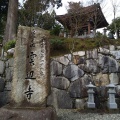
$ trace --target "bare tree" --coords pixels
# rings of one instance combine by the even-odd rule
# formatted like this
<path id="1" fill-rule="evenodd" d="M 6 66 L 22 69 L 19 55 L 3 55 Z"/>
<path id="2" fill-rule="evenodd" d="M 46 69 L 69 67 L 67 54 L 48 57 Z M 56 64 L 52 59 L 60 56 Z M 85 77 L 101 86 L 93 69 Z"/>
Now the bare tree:
<path id="1" fill-rule="evenodd" d="M 120 2 L 119 2 L 115 0 L 110 0 L 111 2 L 111 6 L 112 4 L 114 19 L 113 17 L 114 23 L 115 32 L 117 36 L 116 36 L 118 39 L 118 34 L 115 20 L 116 19 L 116 15 L 118 11 L 118 7 L 120 6 L 118 6 L 120 3 Z"/>

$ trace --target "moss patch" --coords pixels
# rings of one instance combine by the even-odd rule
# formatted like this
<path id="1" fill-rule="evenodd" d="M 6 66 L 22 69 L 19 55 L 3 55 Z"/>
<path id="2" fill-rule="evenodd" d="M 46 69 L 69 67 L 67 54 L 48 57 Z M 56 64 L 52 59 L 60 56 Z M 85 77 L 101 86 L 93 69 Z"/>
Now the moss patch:
<path id="1" fill-rule="evenodd" d="M 51 57 L 63 55 L 69 53 L 70 53 L 70 51 L 76 52 L 74 51 L 90 50 L 96 48 L 105 46 L 106 45 L 120 45 L 120 39 L 116 40 L 114 39 L 110 39 L 106 37 L 100 38 L 88 38 L 84 39 L 76 38 L 64 38 L 55 36 L 51 36 L 50 40 L 51 46 Z"/>

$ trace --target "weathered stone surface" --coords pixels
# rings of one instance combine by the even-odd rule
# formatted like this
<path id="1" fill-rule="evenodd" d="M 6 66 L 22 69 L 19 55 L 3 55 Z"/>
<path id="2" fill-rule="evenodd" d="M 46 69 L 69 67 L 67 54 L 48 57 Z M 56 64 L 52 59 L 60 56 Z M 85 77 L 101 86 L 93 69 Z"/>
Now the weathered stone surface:
<path id="1" fill-rule="evenodd" d="M 13 67 L 14 62 L 14 58 L 10 58 L 8 61 L 8 63 L 9 67 Z"/>
<path id="2" fill-rule="evenodd" d="M 14 72 L 12 84 L 12 93 L 11 95 L 13 103 L 19 105 L 26 107 L 34 106 L 44 106 L 46 102 L 46 97 L 48 96 L 49 92 L 49 87 L 50 83 L 49 76 L 49 47 L 49 39 L 48 41 L 49 34 L 48 32 L 39 28 L 33 28 L 21 26 L 19 26 L 16 43 L 15 52 L 14 57 L 15 55 L 14 64 Z"/>
<path id="3" fill-rule="evenodd" d="M 68 79 L 64 77 L 52 77 L 51 80 L 51 86 L 59 89 L 63 89 L 63 90 L 68 88 L 70 84 L 70 83 Z"/>
<path id="4" fill-rule="evenodd" d="M 85 56 L 85 51 L 79 51 L 78 54 L 80 56 Z"/>
<path id="5" fill-rule="evenodd" d="M 76 99 L 75 102 L 75 108 L 78 109 L 84 109 L 87 103 L 86 104 L 86 99 L 85 98 L 83 99 Z"/>
<path id="6" fill-rule="evenodd" d="M 116 60 L 107 56 L 103 56 L 99 62 L 101 63 L 99 63 L 102 70 L 102 73 L 113 73 L 118 72 L 119 65 Z"/>
<path id="7" fill-rule="evenodd" d="M 1 61 L 0 59 L 0 74 L 3 74 L 5 69 L 5 65 L 4 61 Z"/>
<path id="8" fill-rule="evenodd" d="M 118 73 L 112 73 L 109 75 L 110 83 L 113 84 L 118 84 L 119 82 L 119 78 L 117 74 Z"/>
<path id="9" fill-rule="evenodd" d="M 93 73 L 98 73 L 99 71 L 98 64 L 96 60 L 90 59 L 88 60 L 86 60 L 87 65 L 86 65 L 88 72 Z"/>
<path id="10" fill-rule="evenodd" d="M 55 76 L 60 75 L 62 74 L 62 64 L 58 63 L 60 62 L 52 61 L 50 65 L 51 76 L 52 75 L 57 75 Z"/>
<path id="11" fill-rule="evenodd" d="M 72 64 L 70 65 L 69 65 L 63 69 L 63 73 L 65 77 L 69 79 L 70 81 L 74 81 L 80 77 L 82 77 L 84 75 L 84 71 L 79 68 L 77 68 L 79 67 L 73 64 Z"/>
<path id="12" fill-rule="evenodd" d="M 69 61 L 67 57 L 65 56 L 60 56 L 62 57 L 57 57 L 53 59 L 59 62 L 64 65 L 68 65 Z"/>
<path id="13" fill-rule="evenodd" d="M 117 49 L 120 50 L 120 46 L 116 46 Z"/>
<path id="14" fill-rule="evenodd" d="M 108 54 L 110 53 L 110 50 L 105 48 L 101 48 L 101 46 L 98 50 L 99 53 Z"/>
<path id="15" fill-rule="evenodd" d="M 7 91 L 11 91 L 12 90 L 11 85 L 13 83 L 9 82 L 7 82 L 6 81 L 4 90 Z"/>
<path id="16" fill-rule="evenodd" d="M 7 52 L 9 55 L 13 55 L 15 50 L 15 48 L 12 48 L 7 51 Z"/>
<path id="17" fill-rule="evenodd" d="M 6 76 L 5 77 L 6 81 L 12 81 L 13 73 L 13 67 L 10 67 L 5 69 L 5 74 Z"/>
<path id="18" fill-rule="evenodd" d="M 88 59 L 92 58 L 97 59 L 98 58 L 98 54 L 97 49 L 92 50 L 94 51 L 87 51 L 86 54 Z"/>
<path id="19" fill-rule="evenodd" d="M 79 79 L 75 81 L 70 84 L 69 91 L 70 97 L 75 98 L 80 98 L 87 97 L 88 96 L 87 91 L 86 85 L 88 85 L 91 81 L 91 77 L 87 75 L 85 75 L 85 76 L 80 79 Z"/>
<path id="20" fill-rule="evenodd" d="M 120 97 L 120 85 L 116 85 L 116 92 L 118 97 Z"/>
<path id="21" fill-rule="evenodd" d="M 101 96 L 102 98 L 100 99 L 102 99 L 106 98 L 104 99 L 108 98 L 108 92 L 107 94 L 108 90 L 106 87 L 107 86 L 98 86 L 100 87 L 96 87 L 97 95 L 98 98 L 99 96 L 99 100 Z M 95 92 L 95 94 L 96 94 L 96 93 Z"/>
<path id="22" fill-rule="evenodd" d="M 73 52 L 73 55 L 76 56 L 76 55 L 81 56 L 85 56 L 85 51 L 80 51 L 76 52 Z"/>
<path id="23" fill-rule="evenodd" d="M 95 84 L 95 86 L 105 86 L 109 84 L 110 83 L 109 79 L 109 75 L 108 74 L 104 74 L 100 73 L 95 76 L 93 76 L 93 80 Z"/>
<path id="24" fill-rule="evenodd" d="M 65 54 L 67 55 L 63 55 L 70 61 L 72 60 L 72 55 L 70 54 Z"/>
<path id="25" fill-rule="evenodd" d="M 120 58 L 120 50 L 118 51 L 110 51 L 110 52 L 115 58 L 115 59 L 119 60 Z"/>
<path id="26" fill-rule="evenodd" d="M 54 106 L 57 111 L 58 108 L 58 103 L 57 98 L 57 94 L 59 90 L 55 88 L 51 88 L 51 92 L 47 99 L 47 105 L 50 106 Z"/>
<path id="27" fill-rule="evenodd" d="M 3 92 L 4 90 L 5 84 L 4 79 L 0 78 L 0 92 Z"/>
<path id="28" fill-rule="evenodd" d="M 57 110 L 59 108 L 64 109 L 72 109 L 73 105 L 73 100 L 72 100 L 67 92 L 63 90 L 59 90 L 54 88 L 53 87 L 50 95 L 47 100 L 47 104 L 49 105 L 53 105 Z"/>
<path id="29" fill-rule="evenodd" d="M 79 64 L 85 64 L 86 63 L 86 59 L 84 57 L 80 57 L 78 63 Z"/>
<path id="30" fill-rule="evenodd" d="M 39 107 L 36 109 L 26 109 L 28 108 L 24 109 L 20 108 L 21 109 L 17 109 L 13 108 L 15 109 L 10 109 L 10 107 L 6 108 L 8 107 L 4 108 L 1 108 L 0 111 L 0 120 L 10 120 L 8 119 L 13 120 L 57 120 L 56 112 L 54 108 L 50 107 L 44 108 L 39 108 Z"/>
<path id="31" fill-rule="evenodd" d="M 0 107 L 1 107 L 9 103 L 11 99 L 10 91 L 3 91 L 5 92 L 0 92 Z M 2 119 L 1 118 L 1 120 L 2 120 Z"/>
<path id="32" fill-rule="evenodd" d="M 59 95 L 57 97 L 58 101 L 57 99 L 58 103 L 58 108 L 65 109 L 72 109 L 73 105 L 73 100 L 72 100 L 67 92 L 63 90 L 59 90 L 61 91 L 58 91 L 57 95 Z"/>
<path id="33" fill-rule="evenodd" d="M 73 60 L 74 64 L 76 64 L 77 65 L 79 61 L 80 56 L 78 55 L 74 55 Z"/>
<path id="34" fill-rule="evenodd" d="M 109 47 L 110 51 L 114 51 L 115 50 L 115 46 L 114 45 L 110 45 Z"/>

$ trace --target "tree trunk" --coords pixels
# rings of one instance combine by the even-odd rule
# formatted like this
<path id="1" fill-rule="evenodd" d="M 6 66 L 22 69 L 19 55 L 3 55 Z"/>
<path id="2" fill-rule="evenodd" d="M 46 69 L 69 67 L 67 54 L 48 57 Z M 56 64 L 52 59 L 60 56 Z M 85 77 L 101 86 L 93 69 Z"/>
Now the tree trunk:
<path id="1" fill-rule="evenodd" d="M 5 31 L 3 45 L 5 45 L 5 43 L 11 40 L 16 39 L 17 26 L 17 22 L 18 8 L 18 0 L 9 0 L 9 4 L 7 17 L 7 21 Z"/>

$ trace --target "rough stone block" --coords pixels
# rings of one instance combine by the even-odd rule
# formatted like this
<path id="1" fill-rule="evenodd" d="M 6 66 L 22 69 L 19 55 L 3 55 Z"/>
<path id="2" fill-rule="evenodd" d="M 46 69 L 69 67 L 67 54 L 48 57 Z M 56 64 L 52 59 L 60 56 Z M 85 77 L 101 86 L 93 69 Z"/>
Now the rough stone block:
<path id="1" fill-rule="evenodd" d="M 86 65 L 88 72 L 93 73 L 98 73 L 99 72 L 99 68 L 96 60 L 90 59 L 88 60 L 86 60 L 87 65 Z"/>
<path id="2" fill-rule="evenodd" d="M 110 83 L 109 79 L 109 75 L 108 74 L 104 74 L 101 73 L 97 74 L 95 75 L 97 76 L 93 76 L 93 80 L 95 84 L 95 86 L 105 86 L 109 84 Z"/>
<path id="3" fill-rule="evenodd" d="M 62 64 L 58 63 L 60 62 L 52 61 L 50 65 L 51 73 L 51 75 L 55 75 L 55 76 L 63 74 L 62 73 Z"/>
<path id="4" fill-rule="evenodd" d="M 1 61 L 0 59 L 0 74 L 3 74 L 5 69 L 5 65 L 4 61 Z"/>
<path id="5" fill-rule="evenodd" d="M 13 120 L 57 120 L 56 112 L 54 108 L 50 107 L 44 108 L 38 108 L 40 107 L 36 108 L 27 108 L 25 109 L 21 108 L 17 109 L 9 107 L 7 109 L 7 107 L 5 108 L 1 108 L 0 111 L 0 120 L 10 120 L 8 119 Z"/>
<path id="6" fill-rule="evenodd" d="M 89 76 L 85 75 L 85 76 L 71 83 L 69 89 L 69 93 L 72 98 L 84 98 L 88 96 L 86 85 L 87 85 L 91 82 L 91 78 Z"/>
<path id="7" fill-rule="evenodd" d="M 5 83 L 4 79 L 0 78 L 0 92 L 3 92 L 4 91 Z"/>
<path id="8" fill-rule="evenodd" d="M 74 81 L 78 79 L 78 78 L 83 76 L 84 75 L 84 71 L 79 68 L 77 68 L 79 67 L 73 64 L 66 66 L 63 70 L 63 72 L 64 76 L 70 80 L 70 81 Z"/>
<path id="9" fill-rule="evenodd" d="M 62 57 L 57 57 L 53 59 L 59 62 L 64 65 L 68 65 L 69 61 L 67 57 L 65 56 L 60 56 Z"/>
<path id="10" fill-rule="evenodd" d="M 88 51 L 86 52 L 87 58 L 87 59 L 91 59 L 92 58 L 97 59 L 98 58 L 98 54 L 97 49 L 92 50 L 94 51 Z"/>
<path id="11" fill-rule="evenodd" d="M 49 96 L 47 100 L 47 104 L 49 105 L 53 105 L 56 109 L 72 109 L 73 107 L 73 100 L 72 100 L 67 92 L 63 90 L 60 90 L 53 88 L 50 95 Z"/>
<path id="12" fill-rule="evenodd" d="M 84 99 L 76 99 L 75 102 L 75 108 L 78 109 L 84 109 L 86 105 L 86 100 Z"/>
<path id="13" fill-rule="evenodd" d="M 110 50 L 105 48 L 101 48 L 101 46 L 98 50 L 99 53 L 105 54 L 109 54 L 110 52 Z"/>
<path id="14" fill-rule="evenodd" d="M 10 58 L 8 61 L 9 67 L 13 67 L 14 62 L 14 58 Z"/>
<path id="15" fill-rule="evenodd" d="M 113 84 L 118 84 L 119 82 L 119 78 L 117 74 L 118 73 L 112 73 L 109 75 L 110 83 Z"/>
<path id="16" fill-rule="evenodd" d="M 11 82 L 7 82 L 6 81 L 4 90 L 7 91 L 11 91 L 12 87 L 11 85 L 13 84 Z"/>
<path id="17" fill-rule="evenodd" d="M 63 90 L 68 88 L 70 84 L 69 80 L 67 78 L 63 77 L 51 77 L 51 86 L 59 89 L 63 89 Z"/>
<path id="18" fill-rule="evenodd" d="M 6 77 L 5 75 L 5 80 L 11 82 L 13 77 L 13 67 L 10 67 L 5 69 L 5 73 Z"/>
<path id="19" fill-rule="evenodd" d="M 0 107 L 1 107 L 9 103 L 11 99 L 11 92 L 9 91 L 3 91 L 5 92 L 0 92 Z M 2 120 L 1 118 L 0 120 Z"/>

